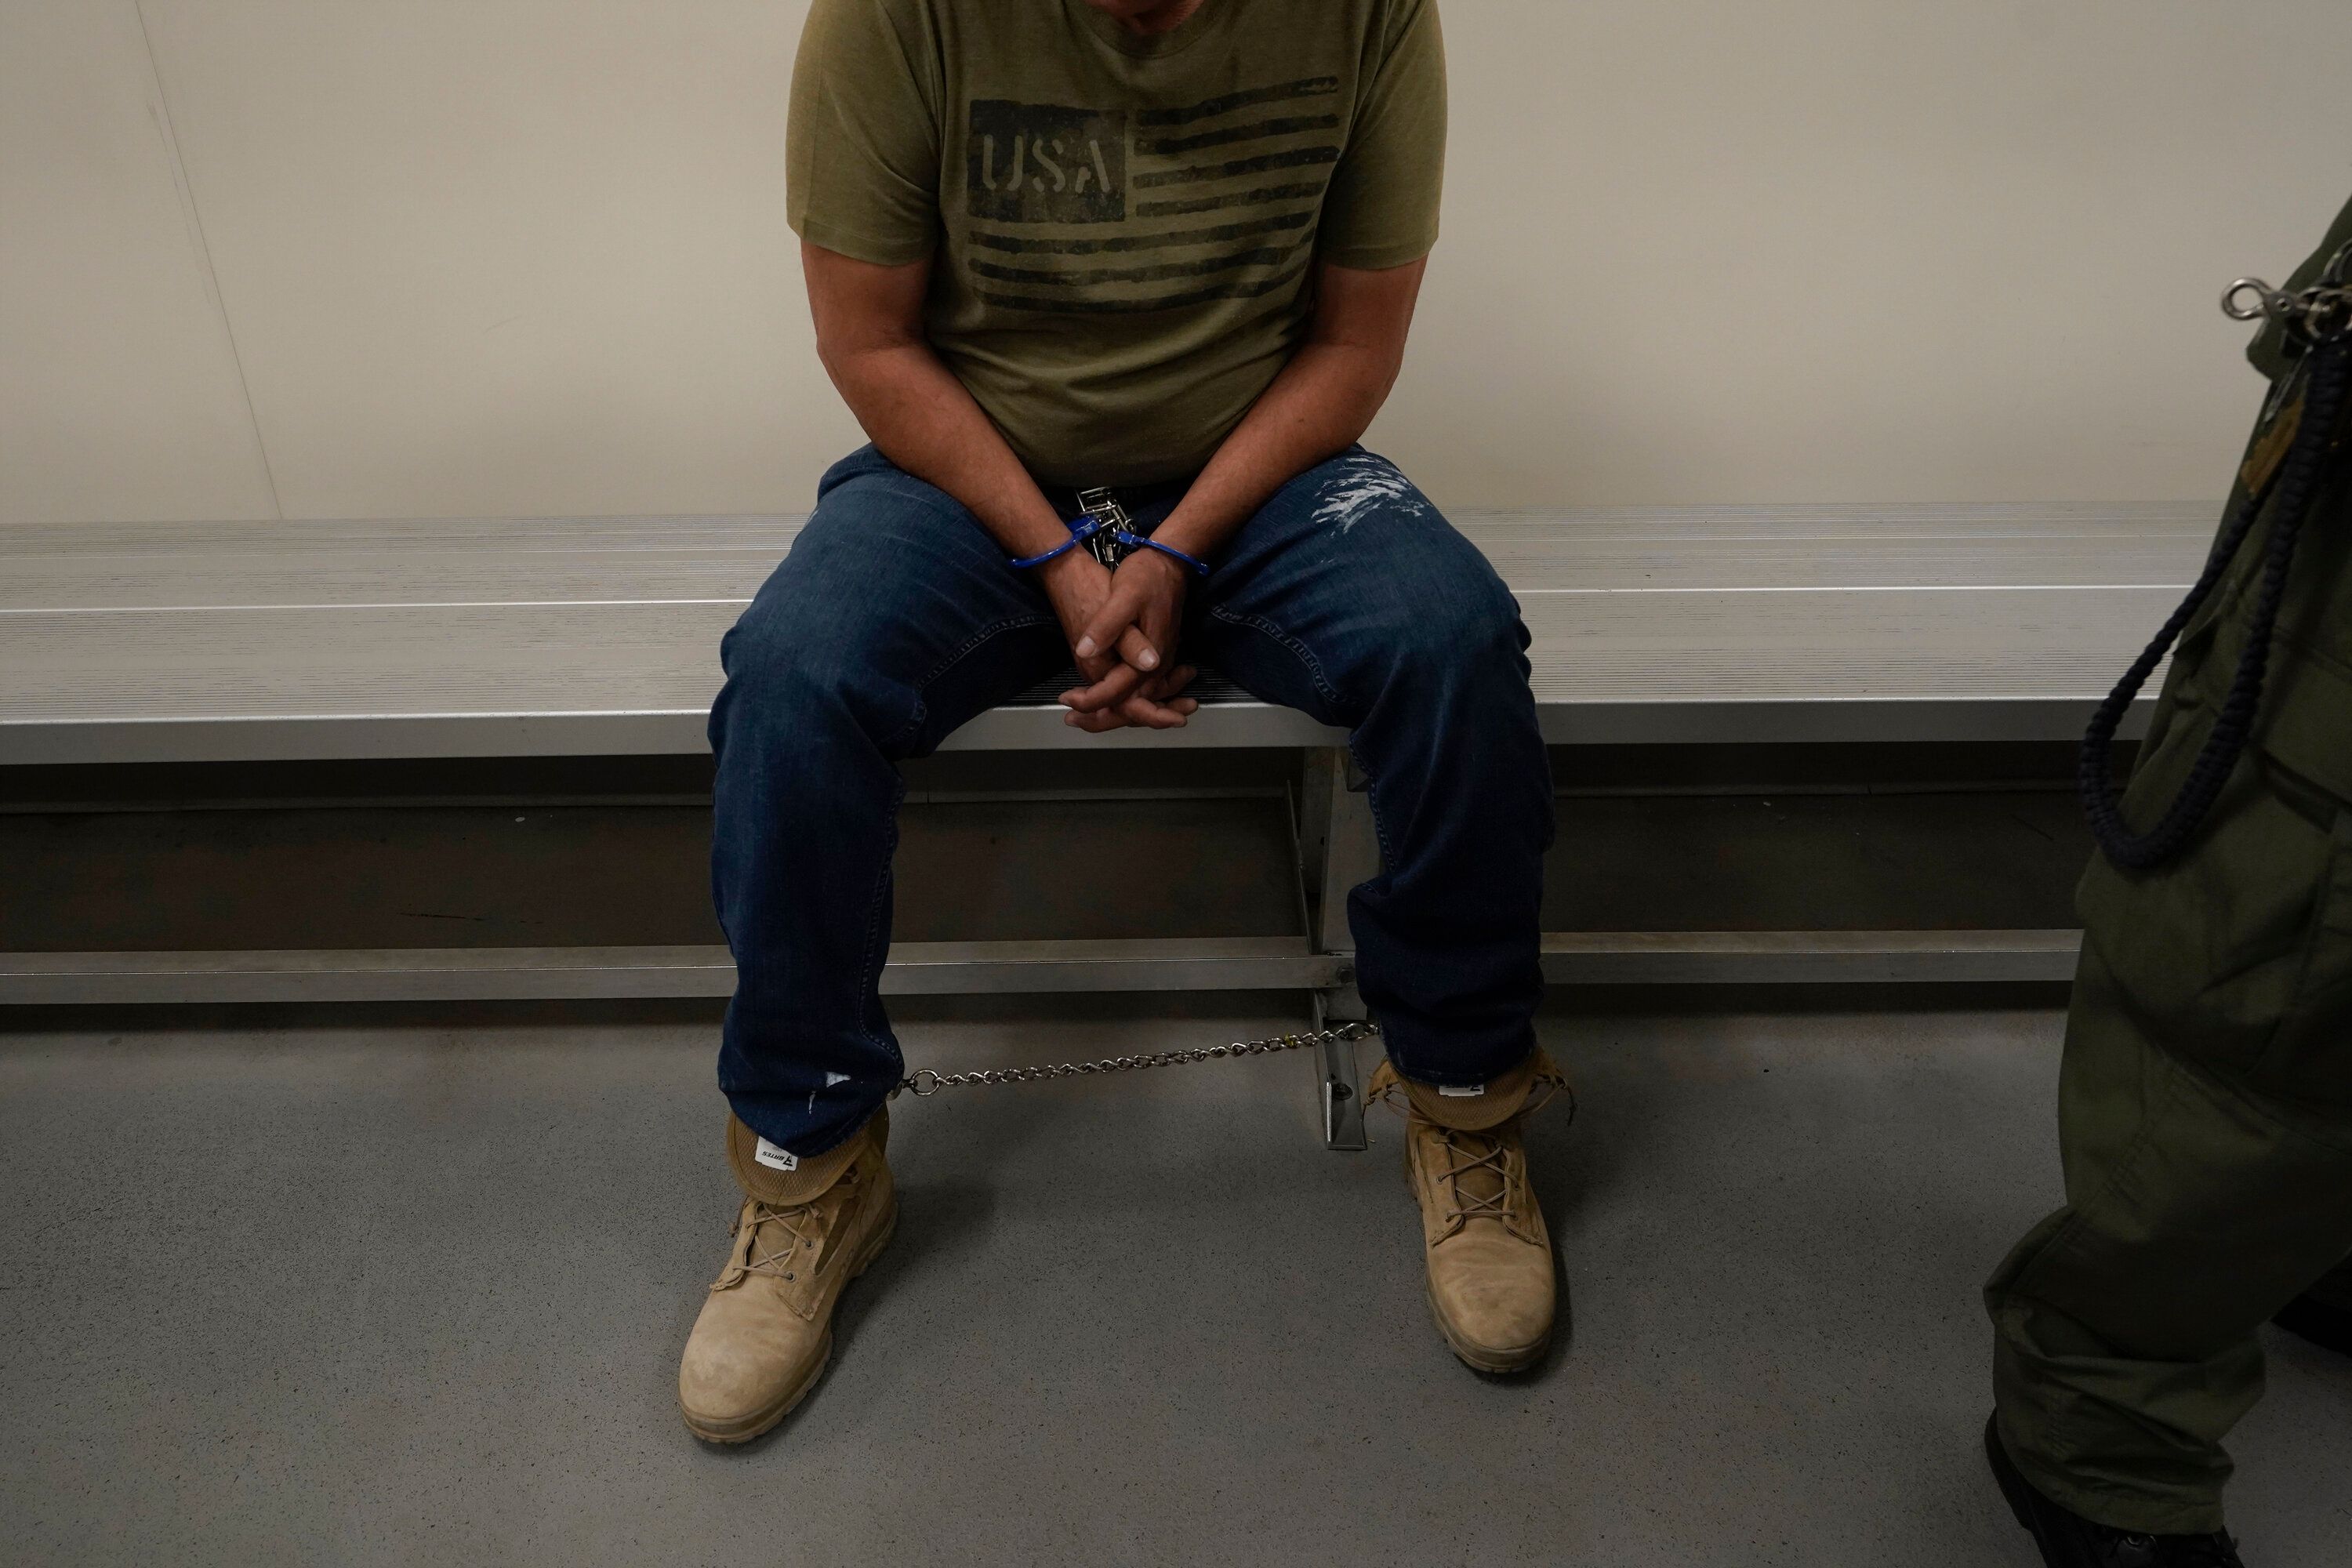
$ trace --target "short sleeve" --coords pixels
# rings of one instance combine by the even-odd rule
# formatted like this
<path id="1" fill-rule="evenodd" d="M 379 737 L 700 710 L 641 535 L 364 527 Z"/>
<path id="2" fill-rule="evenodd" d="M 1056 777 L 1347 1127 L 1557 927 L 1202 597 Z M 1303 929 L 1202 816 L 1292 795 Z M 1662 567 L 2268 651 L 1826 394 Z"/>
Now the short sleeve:
<path id="1" fill-rule="evenodd" d="M 793 78 L 787 131 L 786 221 L 808 243 L 861 260 L 885 265 L 905 265 L 930 256 L 937 243 L 940 146 L 936 53 L 927 38 L 919 0 L 815 0 L 803 26 Z"/>
<path id="2" fill-rule="evenodd" d="M 1318 243 L 1322 259 L 1340 266 L 1371 270 L 1402 266 L 1427 255 L 1437 239 L 1446 127 L 1446 90 L 1444 51 L 1436 0 L 1397 0 L 1390 20 L 1388 47 L 1372 70 L 1326 199 Z"/>

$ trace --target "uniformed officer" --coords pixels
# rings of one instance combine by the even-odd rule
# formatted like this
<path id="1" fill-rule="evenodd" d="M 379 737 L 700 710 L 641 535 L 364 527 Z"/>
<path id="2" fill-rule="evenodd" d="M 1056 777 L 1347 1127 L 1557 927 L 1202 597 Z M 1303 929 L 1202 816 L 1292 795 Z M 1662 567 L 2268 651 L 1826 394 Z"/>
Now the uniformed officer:
<path id="1" fill-rule="evenodd" d="M 2352 1289 L 2352 205 L 2347 205 L 2317 253 L 2278 291 L 2242 286 L 2230 298 L 2266 316 L 2250 356 L 2273 386 L 2238 479 L 2202 603 L 2192 594 L 2156 721 L 2118 815 L 2104 786 L 2105 735 L 2085 744 L 2085 785 L 2102 847 L 2078 894 L 2086 932 L 2061 1072 L 2060 1119 L 2066 1205 L 2026 1235 L 1985 1288 L 1996 1335 L 1996 1414 L 1985 1439 L 2005 1496 L 2053 1568 L 2240 1568 L 2238 1548 L 2223 1529 L 2222 1491 L 2232 1467 L 2221 1441 L 2263 1392 L 2258 1326 L 2275 1313 L 2297 1331 L 2341 1345 Z"/>

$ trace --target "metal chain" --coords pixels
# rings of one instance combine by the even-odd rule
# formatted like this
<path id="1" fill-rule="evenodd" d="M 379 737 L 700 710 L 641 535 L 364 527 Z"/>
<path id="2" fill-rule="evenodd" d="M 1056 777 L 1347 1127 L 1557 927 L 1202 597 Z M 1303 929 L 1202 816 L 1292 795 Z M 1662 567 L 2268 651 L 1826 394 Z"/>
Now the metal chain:
<path id="1" fill-rule="evenodd" d="M 929 1068 L 919 1069 L 901 1081 L 892 1094 L 903 1089 L 924 1099 L 945 1088 L 1043 1081 L 1077 1076 L 1128 1071 L 1159 1067 L 1190 1065 L 1207 1060 L 1277 1053 L 1330 1044 L 1351 1043 L 1380 1035 L 1377 1024 L 1349 1020 L 1324 1029 L 1194 1048 L 1044 1066 L 943 1073 Z"/>

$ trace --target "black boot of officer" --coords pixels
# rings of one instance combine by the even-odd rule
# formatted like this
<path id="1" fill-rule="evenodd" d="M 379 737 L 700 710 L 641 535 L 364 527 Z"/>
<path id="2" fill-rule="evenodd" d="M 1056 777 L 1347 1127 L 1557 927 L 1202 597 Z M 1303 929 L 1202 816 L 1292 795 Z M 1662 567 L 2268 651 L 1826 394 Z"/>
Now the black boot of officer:
<path id="1" fill-rule="evenodd" d="M 1988 1422 L 1985 1436 L 1988 1457 L 2001 1489 L 2020 1524 L 2032 1533 L 2049 1568 L 2245 1568 L 2232 1539 L 2225 1532 L 2197 1535 L 2153 1535 L 2131 1532 L 2095 1523 L 2074 1513 L 2037 1491 L 2007 1456 L 1994 1422 Z"/>
<path id="2" fill-rule="evenodd" d="M 2348 1260 L 2323 1280 L 2274 1316 L 2274 1323 L 2313 1343 L 2339 1353 L 2352 1355 L 2352 1260 Z"/>
<path id="3" fill-rule="evenodd" d="M 2352 1355 L 2352 1310 L 2332 1304 L 2308 1295 L 2295 1300 L 2273 1318 L 2275 1324 L 2318 1346 L 2343 1354 Z"/>

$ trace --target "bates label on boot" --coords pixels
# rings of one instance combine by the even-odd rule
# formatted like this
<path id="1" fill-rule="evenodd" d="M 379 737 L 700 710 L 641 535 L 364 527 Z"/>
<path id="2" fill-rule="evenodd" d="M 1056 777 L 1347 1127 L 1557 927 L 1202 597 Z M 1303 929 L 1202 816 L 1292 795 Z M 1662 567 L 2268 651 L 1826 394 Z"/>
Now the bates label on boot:
<path id="1" fill-rule="evenodd" d="M 764 1138 L 761 1138 L 757 1143 L 754 1154 L 755 1162 L 767 1167 L 788 1173 L 796 1170 L 800 1162 L 797 1157 Z"/>
<path id="2" fill-rule="evenodd" d="M 1483 1097 L 1487 1086 L 1481 1084 L 1473 1086 L 1438 1086 L 1438 1093 L 1442 1098 L 1473 1098 Z"/>

